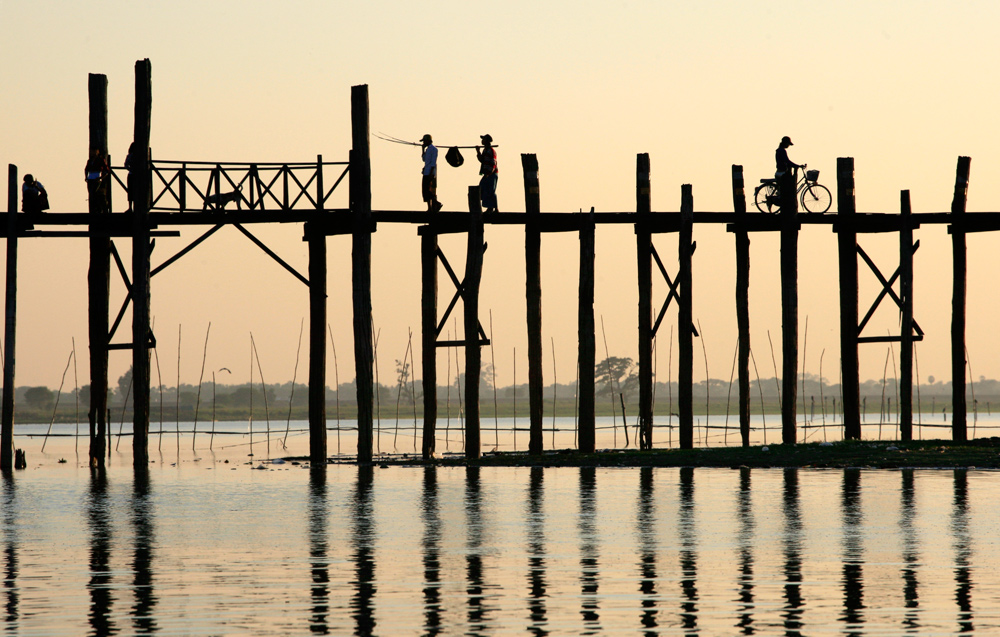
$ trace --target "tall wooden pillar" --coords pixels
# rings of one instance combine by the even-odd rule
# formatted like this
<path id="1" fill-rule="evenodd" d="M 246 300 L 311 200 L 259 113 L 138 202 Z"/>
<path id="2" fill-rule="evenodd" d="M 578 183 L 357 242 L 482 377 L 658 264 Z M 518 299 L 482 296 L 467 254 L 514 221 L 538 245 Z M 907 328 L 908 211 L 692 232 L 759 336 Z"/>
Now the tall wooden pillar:
<path id="1" fill-rule="evenodd" d="M 952 349 L 952 368 L 953 406 L 952 433 L 954 441 L 967 441 L 966 365 L 966 296 L 967 258 L 966 235 L 964 220 L 965 215 L 970 171 L 971 157 L 958 157 L 954 195 L 951 210 L 951 228 L 953 247 L 953 288 L 951 333 Z"/>
<path id="2" fill-rule="evenodd" d="M 151 197 L 151 176 L 148 162 L 151 118 L 151 65 L 148 59 L 136 61 L 135 70 L 134 153 L 142 160 L 133 177 L 133 226 L 132 287 L 133 321 L 132 329 L 133 349 L 133 466 L 144 470 L 148 462 L 148 443 L 150 395 L 150 235 L 149 212 Z"/>
<path id="3" fill-rule="evenodd" d="M 693 335 L 692 271 L 693 235 L 693 199 L 692 186 L 685 183 L 682 187 L 681 208 L 681 221 L 679 234 L 678 307 L 678 350 L 679 356 L 678 369 L 679 427 L 680 445 L 682 449 L 693 449 Z"/>
<path id="4" fill-rule="evenodd" d="M 350 156 L 349 200 L 353 219 L 352 258 L 353 306 L 353 320 L 358 419 L 358 463 L 371 463 L 373 455 L 373 350 L 371 284 L 371 234 L 373 230 L 371 210 L 371 183 L 368 85 L 352 86 L 352 138 L 353 146 Z"/>
<path id="5" fill-rule="evenodd" d="M 651 271 L 652 265 L 651 218 L 651 192 L 650 161 L 648 153 L 637 154 L 636 176 L 636 201 L 637 221 L 635 225 L 637 268 L 638 300 L 638 357 L 639 399 L 639 445 L 641 449 L 651 449 L 652 419 L 652 305 L 651 301 L 652 287 Z"/>
<path id="6" fill-rule="evenodd" d="M 9 471 L 13 469 L 14 457 L 13 431 L 14 419 L 15 393 L 16 313 L 18 231 L 17 227 L 18 177 L 17 167 L 11 163 L 8 170 L 8 198 L 5 311 L 5 333 L 4 337 L 5 353 L 3 376 L 2 421 L 0 425 L 0 470 Z"/>
<path id="7" fill-rule="evenodd" d="M 90 367 L 89 446 L 90 466 L 104 467 L 105 441 L 107 429 L 109 318 L 110 242 L 106 224 L 111 209 L 102 204 L 110 201 L 110 197 L 103 201 L 99 198 L 91 197 L 89 203 L 90 222 L 89 227 L 89 269 L 88 274 Z M 100 150 L 103 156 L 108 157 L 107 77 L 103 75 L 89 74 L 89 92 L 90 150 Z M 111 183 L 107 183 L 105 187 L 110 194 Z"/>
<path id="8" fill-rule="evenodd" d="M 841 351 L 842 403 L 845 439 L 859 440 L 861 436 L 859 363 L 858 346 L 858 281 L 856 213 L 854 169 L 854 158 L 842 157 L 837 160 L 838 219 L 836 229 L 838 237 L 840 300 L 840 347 Z"/>
<path id="9" fill-rule="evenodd" d="M 464 303 L 465 367 L 465 403 L 466 418 L 465 455 L 467 460 L 477 460 L 481 457 L 480 426 L 480 398 L 481 350 L 479 330 L 479 296 L 483 259 L 484 231 L 479 186 L 469 186 L 468 201 L 470 214 L 463 299 Z"/>
<path id="10" fill-rule="evenodd" d="M 904 189 L 901 193 L 900 253 L 900 286 L 902 303 L 900 357 L 901 376 L 900 417 L 900 434 L 903 441 L 911 441 L 913 424 L 912 411 L 913 368 L 913 229 L 911 220 L 910 192 Z"/>
<path id="11" fill-rule="evenodd" d="M 746 225 L 746 205 L 744 185 L 743 166 L 733 165 L 732 173 L 733 200 L 735 215 L 734 229 L 736 248 L 736 306 L 738 330 L 738 380 L 740 429 L 742 445 L 746 447 L 750 445 L 750 382 L 749 378 L 750 334 L 749 307 L 750 243 Z"/>
<path id="12" fill-rule="evenodd" d="M 438 236 L 432 224 L 420 228 L 421 236 L 421 262 L 422 280 L 421 303 L 422 367 L 424 425 L 423 432 L 422 457 L 426 460 L 432 458 L 435 452 L 436 434 L 437 400 L 436 362 L 437 340 L 436 326 L 437 318 L 437 290 L 438 286 L 437 265 Z"/>
<path id="13" fill-rule="evenodd" d="M 780 195 L 781 199 L 780 218 L 780 255 L 782 318 L 782 443 L 793 445 L 796 441 L 796 417 L 798 334 L 797 243 L 799 226 L 797 204 L 795 170 L 788 170 L 780 179 Z"/>
<path id="14" fill-rule="evenodd" d="M 543 451 L 543 395 L 541 279 L 540 270 L 541 231 L 539 222 L 540 206 L 540 186 L 538 174 L 538 162 L 535 154 L 521 154 L 525 195 L 526 216 L 525 225 L 526 292 L 529 382 L 529 455 L 541 455 Z"/>
<path id="15" fill-rule="evenodd" d="M 326 383 L 327 315 L 327 234 L 321 211 L 317 211 L 315 218 L 305 224 L 305 233 L 308 245 L 309 257 L 308 262 L 310 316 L 309 399 L 310 463 L 315 464 L 325 464 L 327 455 Z"/>
<path id="16" fill-rule="evenodd" d="M 578 312 L 578 351 L 579 383 L 578 387 L 579 403 L 578 442 L 579 450 L 584 453 L 594 453 L 596 445 L 595 392 L 595 375 L 596 353 L 594 304 L 595 226 L 594 208 L 581 220 L 579 233 L 580 246 Z"/>

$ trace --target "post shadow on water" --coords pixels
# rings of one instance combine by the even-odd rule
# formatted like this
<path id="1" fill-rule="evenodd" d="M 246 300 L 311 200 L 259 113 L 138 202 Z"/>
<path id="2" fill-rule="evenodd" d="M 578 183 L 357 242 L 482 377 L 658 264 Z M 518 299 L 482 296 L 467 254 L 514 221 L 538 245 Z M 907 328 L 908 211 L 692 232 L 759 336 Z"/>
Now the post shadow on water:
<path id="1" fill-rule="evenodd" d="M 113 584 L 110 566 L 112 531 L 107 475 L 104 471 L 94 470 L 91 473 L 90 486 L 86 506 L 88 528 L 90 533 L 89 569 L 90 577 L 87 587 L 91 602 L 88 616 L 91 629 L 93 635 L 108 635 L 120 632 L 111 617 L 114 600 L 111 589 Z"/>
<path id="2" fill-rule="evenodd" d="M 654 496 L 654 475 L 652 467 L 641 467 L 639 474 L 639 496 L 637 505 L 636 520 L 640 554 L 640 577 L 639 586 L 642 611 L 639 621 L 648 635 L 657 634 L 654 629 L 658 627 L 656 601 L 657 597 L 656 588 L 657 571 L 656 566 L 656 543 L 655 522 L 656 516 Z"/>
<path id="3" fill-rule="evenodd" d="M 430 465 L 424 468 L 421 503 L 421 515 L 424 527 L 422 541 L 424 576 L 423 598 L 424 602 L 424 631 L 426 635 L 432 636 L 440 634 L 442 630 L 441 603 L 441 549 L 442 527 L 438 499 L 437 466 Z"/>
<path id="4" fill-rule="evenodd" d="M 968 475 L 965 469 L 954 469 L 953 504 L 951 527 L 953 539 L 956 590 L 955 597 L 959 610 L 957 618 L 959 631 L 963 633 L 970 633 L 974 630 L 971 597 L 973 586 L 971 578 L 971 568 L 972 558 L 971 537 L 968 524 Z"/>
<path id="5" fill-rule="evenodd" d="M 739 554 L 739 596 L 740 608 L 739 621 L 736 625 L 742 634 L 751 635 L 756 631 L 753 625 L 754 593 L 754 566 L 753 543 L 755 531 L 755 520 L 753 515 L 751 485 L 751 468 L 741 466 L 737 499 L 738 540 Z"/>
<path id="6" fill-rule="evenodd" d="M 846 468 L 843 475 L 841 499 L 842 534 L 842 588 L 844 596 L 843 609 L 839 619 L 846 624 L 845 629 L 849 635 L 862 634 L 864 618 L 863 564 L 864 552 L 862 543 L 863 535 L 863 514 L 861 504 L 861 471 L 856 468 Z"/>
<path id="7" fill-rule="evenodd" d="M 903 625 L 908 633 L 918 633 L 920 626 L 918 619 L 919 605 L 917 569 L 920 559 L 919 546 L 914 527 L 914 522 L 916 515 L 914 483 L 914 469 L 902 469 L 901 474 L 901 484 L 900 527 L 902 546 L 902 557 L 904 566 L 902 570 L 904 609 Z"/>
<path id="8" fill-rule="evenodd" d="M 375 635 L 374 599 L 376 592 L 375 577 L 374 547 L 376 536 L 376 528 L 373 513 L 373 473 L 374 469 L 372 465 L 360 465 L 352 505 L 353 531 L 351 535 L 354 551 L 355 577 L 352 583 L 354 587 L 354 594 L 350 602 L 351 615 L 355 622 L 355 635 Z"/>
<path id="9" fill-rule="evenodd" d="M 309 622 L 310 632 L 314 634 L 329 634 L 329 606 L 330 588 L 328 548 L 327 466 L 323 465 L 310 465 L 310 478 L 308 498 L 308 519 L 311 580 L 311 614 Z"/>
<path id="10" fill-rule="evenodd" d="M 588 635 L 599 634 L 601 630 L 598 599 L 599 585 L 599 563 L 596 524 L 596 467 L 581 467 L 579 471 L 579 508 L 578 527 L 580 539 L 581 593 L 581 614 L 583 621 L 583 630 L 581 634 Z"/>
<path id="11" fill-rule="evenodd" d="M 546 578 L 544 516 L 543 502 L 544 490 L 544 471 L 542 467 L 535 466 L 530 469 L 526 516 L 528 549 L 528 584 L 529 594 L 527 602 L 529 613 L 528 631 L 535 635 L 548 635 L 546 606 L 547 588 Z"/>
<path id="12" fill-rule="evenodd" d="M 804 601 L 801 593 L 802 579 L 802 522 L 800 510 L 799 479 L 799 470 L 795 468 L 784 468 L 783 492 L 784 530 L 783 538 L 785 563 L 784 562 L 785 584 L 784 588 L 785 606 L 783 616 L 786 635 L 800 635 L 803 624 L 802 618 Z"/>
<path id="13" fill-rule="evenodd" d="M 4 567 L 4 615 L 6 631 L 17 634 L 18 629 L 20 594 L 17 583 L 18 573 L 18 555 L 19 547 L 17 525 L 17 518 L 19 509 L 16 490 L 16 484 L 13 472 L 5 470 L 2 474 L 3 485 L 2 502 L 4 537 L 3 557 Z"/>
<path id="14" fill-rule="evenodd" d="M 466 546 L 467 612 L 467 631 L 474 635 L 483 633 L 487 627 L 488 609 L 485 604 L 485 590 L 483 562 L 484 524 L 481 495 L 480 470 L 479 466 L 466 466 L 465 510 L 467 533 Z"/>
<path id="15" fill-rule="evenodd" d="M 697 586 L 697 530 L 695 522 L 694 481 L 694 468 L 682 466 L 679 470 L 679 497 L 678 532 L 681 547 L 680 555 L 682 603 L 680 615 L 683 629 L 690 631 L 698 631 L 698 610 L 697 603 L 699 598 Z"/>
<path id="16" fill-rule="evenodd" d="M 134 537 L 133 564 L 133 589 L 134 601 L 131 611 L 133 626 L 137 634 L 152 634 L 158 632 L 158 626 L 154 614 L 158 600 L 155 594 L 154 579 L 152 567 L 155 554 L 155 530 L 152 487 L 147 468 L 143 467 L 135 471 L 131 504 L 132 522 Z"/>

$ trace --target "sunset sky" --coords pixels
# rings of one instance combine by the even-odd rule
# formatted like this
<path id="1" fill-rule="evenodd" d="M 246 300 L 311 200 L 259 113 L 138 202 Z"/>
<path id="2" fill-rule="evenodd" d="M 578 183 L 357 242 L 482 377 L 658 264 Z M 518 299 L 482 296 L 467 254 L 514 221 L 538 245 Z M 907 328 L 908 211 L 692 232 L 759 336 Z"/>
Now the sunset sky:
<path id="1" fill-rule="evenodd" d="M 731 211 L 730 166 L 743 164 L 748 188 L 773 173 L 773 152 L 783 134 L 792 137 L 791 158 L 820 170 L 820 181 L 836 191 L 836 158 L 855 157 L 858 211 L 898 212 L 900 189 L 910 189 L 915 213 L 949 210 L 958 156 L 972 157 L 969 212 L 1000 210 L 1000 62 L 996 42 L 1000 5 L 990 1 L 691 2 L 558 0 L 477 5 L 469 2 L 189 1 L 158 2 L 1 0 L 0 159 L 46 184 L 54 213 L 87 210 L 83 170 L 88 148 L 88 72 L 108 75 L 110 153 L 119 165 L 132 138 L 135 60 L 149 58 L 153 67 L 152 151 L 154 158 L 211 161 L 346 161 L 350 147 L 350 88 L 369 85 L 372 131 L 414 140 L 429 132 L 439 144 L 472 144 L 489 132 L 498 144 L 500 210 L 523 211 L 520 153 L 538 154 L 543 212 L 634 211 L 635 154 L 650 153 L 654 211 L 677 211 L 682 184 L 692 184 L 697 211 Z M 226 228 L 152 281 L 152 305 L 162 383 L 177 384 L 178 330 L 181 383 L 197 383 L 209 321 L 208 370 L 232 369 L 220 382 L 247 382 L 252 332 L 267 383 L 292 380 L 300 324 L 308 313 L 308 290 L 232 228 Z M 20 243 L 16 384 L 58 386 L 75 338 L 80 386 L 87 378 L 87 244 L 85 239 L 27 239 Z M 381 382 L 394 385 L 394 360 L 403 358 L 410 329 L 419 354 L 419 243 L 415 226 L 381 224 L 373 238 L 373 308 Z M 518 383 L 527 381 L 523 231 L 489 226 L 480 306 L 487 333 L 492 329 L 498 385 L 511 384 L 516 359 Z M 800 236 L 800 355 L 807 372 L 840 381 L 836 236 L 824 227 L 805 227 Z M 694 317 L 701 324 L 710 377 L 729 379 L 736 344 L 734 242 L 721 225 L 694 230 Z M 950 379 L 951 240 L 944 226 L 916 230 L 915 317 L 927 335 L 916 351 L 921 381 Z M 628 226 L 597 230 L 598 359 L 610 355 L 637 357 L 635 236 Z M 563 383 L 574 382 L 576 353 L 577 237 L 564 233 L 542 237 L 544 377 Z M 1000 235 L 969 236 L 968 339 L 972 377 L 1000 377 L 1000 341 L 995 336 Z M 778 236 L 751 236 L 751 342 L 761 377 L 773 377 L 768 334 L 780 359 Z M 329 238 L 329 317 L 338 359 L 329 354 L 328 384 L 354 378 L 349 237 Z M 420 210 L 420 150 L 372 139 L 373 208 Z M 302 273 L 308 260 L 301 225 L 252 230 Z M 438 195 L 448 210 L 464 210 L 467 187 L 478 182 L 474 160 L 457 170 L 441 163 Z M 898 264 L 898 236 L 874 235 L 859 239 L 888 277 Z M 893 377 L 884 344 L 861 346 L 861 379 Z M 157 242 L 153 267 L 201 234 L 197 227 Z M 657 344 L 657 380 L 667 380 L 673 312 Z M 898 332 L 898 314 L 886 305 L 865 333 Z M 676 271 L 677 235 L 659 235 L 653 241 L 668 267 Z M 861 313 L 879 291 L 877 280 L 860 264 Z M 464 264 L 465 236 L 450 236 L 441 245 L 455 267 Z M 111 352 L 111 383 L 130 367 L 128 352 Z M 701 341 L 695 341 L 695 382 L 705 378 Z M 113 277 L 111 306 L 116 312 L 125 288 Z M 442 275 L 439 306 L 445 307 L 453 292 Z M 657 310 L 666 291 L 657 274 L 653 300 Z M 441 383 L 448 365 L 444 349 L 438 354 Z M 305 350 L 296 377 L 308 378 Z M 346 206 L 346 185 L 331 205 Z M 116 241 L 128 263 L 129 242 Z"/>

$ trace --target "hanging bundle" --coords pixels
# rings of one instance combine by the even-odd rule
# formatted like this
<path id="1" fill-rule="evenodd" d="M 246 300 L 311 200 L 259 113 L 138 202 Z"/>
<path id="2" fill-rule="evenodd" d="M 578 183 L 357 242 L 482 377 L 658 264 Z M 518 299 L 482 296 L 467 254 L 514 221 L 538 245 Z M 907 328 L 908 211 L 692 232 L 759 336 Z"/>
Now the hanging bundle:
<path id="1" fill-rule="evenodd" d="M 454 146 L 448 149 L 446 156 L 446 161 L 453 167 L 459 167 L 463 165 L 464 159 L 458 148 Z"/>

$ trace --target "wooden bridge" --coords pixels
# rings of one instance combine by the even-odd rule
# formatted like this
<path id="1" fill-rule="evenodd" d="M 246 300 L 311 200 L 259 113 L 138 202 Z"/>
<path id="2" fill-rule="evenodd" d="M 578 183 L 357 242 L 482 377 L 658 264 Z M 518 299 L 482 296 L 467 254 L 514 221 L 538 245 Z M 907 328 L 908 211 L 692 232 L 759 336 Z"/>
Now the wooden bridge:
<path id="1" fill-rule="evenodd" d="M 744 446 L 750 443 L 749 232 L 779 232 L 781 245 L 782 347 L 782 441 L 796 443 L 796 384 L 798 349 L 797 235 L 802 224 L 830 224 L 839 241 L 842 398 L 845 438 L 861 438 L 858 351 L 860 343 L 893 341 L 901 344 L 901 438 L 912 438 L 912 343 L 924 336 L 912 314 L 914 231 L 923 224 L 947 224 L 953 241 L 952 358 L 953 404 L 952 437 L 966 440 L 965 326 L 966 233 L 1000 230 L 1000 213 L 965 214 L 970 158 L 959 157 L 951 211 L 911 214 L 908 190 L 901 193 L 899 213 L 858 213 L 855 206 L 853 158 L 837 159 L 837 214 L 799 215 L 793 174 L 787 175 L 779 214 L 748 214 L 742 166 L 732 167 L 733 212 L 695 212 L 691 186 L 683 185 L 680 211 L 653 212 L 650 202 L 649 154 L 637 155 L 635 211 L 594 213 L 541 213 L 538 159 L 534 154 L 521 155 L 526 213 L 482 213 L 477 186 L 469 188 L 467 212 L 372 211 L 367 85 L 352 87 L 352 147 L 347 161 L 287 163 L 221 163 L 159 160 L 150 157 L 151 65 L 144 59 L 135 66 L 136 98 L 133 152 L 149 161 L 137 162 L 129 178 L 122 167 L 113 169 L 105 182 L 107 197 L 92 197 L 88 213 L 18 214 L 18 168 L 9 166 L 7 223 L 0 225 L 7 247 L 6 319 L 0 469 L 12 468 L 18 240 L 25 237 L 88 237 L 90 243 L 89 298 L 91 464 L 103 468 L 107 428 L 108 350 L 132 349 L 134 398 L 134 463 L 137 468 L 148 464 L 150 388 L 149 348 L 156 346 L 149 318 L 150 280 L 223 227 L 232 225 L 308 287 L 310 308 L 309 428 L 311 461 L 322 464 L 327 458 L 326 377 L 326 237 L 341 234 L 352 235 L 353 328 L 358 411 L 358 463 L 370 463 L 373 455 L 373 365 L 371 307 L 371 236 L 379 223 L 416 223 L 421 242 L 422 293 L 421 308 L 424 402 L 423 457 L 433 457 L 437 412 L 436 348 L 457 346 L 465 348 L 466 457 L 472 461 L 480 457 L 479 383 L 482 345 L 489 343 L 480 325 L 478 308 L 485 228 L 492 225 L 523 225 L 525 242 L 530 421 L 529 454 L 542 454 L 542 365 L 540 255 L 542 233 L 574 232 L 579 234 L 579 450 L 592 453 L 595 443 L 594 237 L 597 226 L 627 223 L 635 228 L 638 290 L 639 410 L 640 447 L 652 448 L 652 340 L 672 303 L 678 311 L 680 446 L 693 447 L 693 357 L 692 282 L 693 228 L 699 224 L 724 224 L 735 237 L 740 429 Z M 249 228 L 259 223 L 301 223 L 309 254 L 308 271 L 299 273 L 253 234 Z M 107 155 L 107 77 L 90 75 L 90 147 Z M 859 234 L 898 232 L 900 264 L 886 277 L 856 242 Z M 187 225 L 209 226 L 203 234 L 154 269 L 150 263 L 151 242 L 158 236 L 179 236 L 179 231 L 163 229 Z M 898 336 L 863 336 L 864 326 L 885 297 L 897 305 L 902 317 Z M 859 323 L 858 256 L 880 280 L 883 288 Z M 438 245 L 439 234 L 467 233 L 465 274 L 456 274 Z M 652 238 L 659 234 L 677 234 L 679 269 L 671 275 L 656 251 Z M 108 291 L 112 259 L 128 291 L 114 321 L 110 319 Z M 465 338 L 441 341 L 442 326 L 461 298 Z M 438 314 L 438 262 L 442 263 L 455 290 L 442 319 Z M 349 208 L 327 208 L 327 202 L 346 177 L 349 190 Z M 663 278 L 669 290 L 653 314 L 652 281 L 654 272 Z M 133 306 L 131 340 L 114 342 L 128 305 Z M 132 263 L 127 268 L 114 245 L 114 238 L 131 239 Z M 131 194 L 130 211 L 114 213 L 116 195 Z"/>

